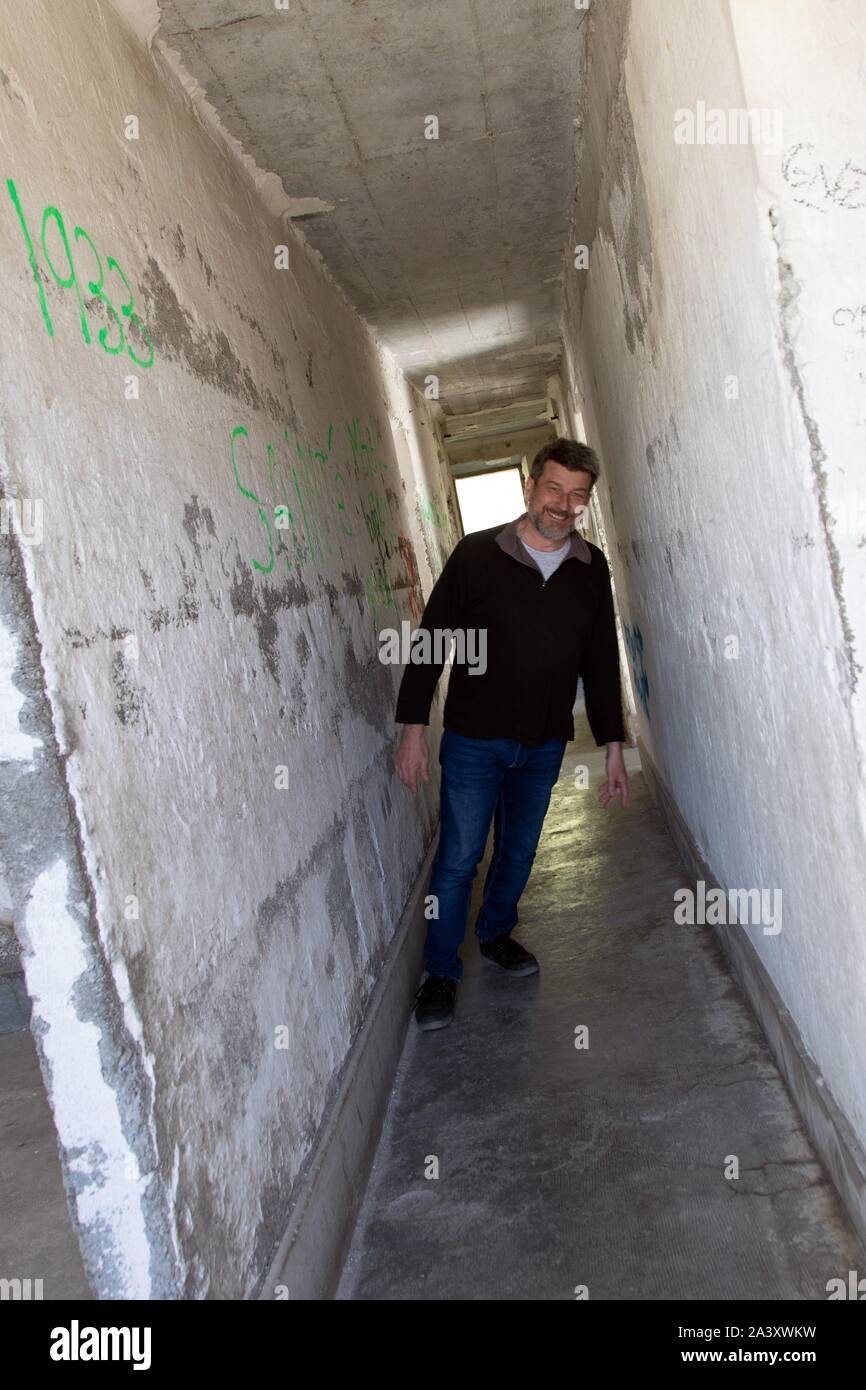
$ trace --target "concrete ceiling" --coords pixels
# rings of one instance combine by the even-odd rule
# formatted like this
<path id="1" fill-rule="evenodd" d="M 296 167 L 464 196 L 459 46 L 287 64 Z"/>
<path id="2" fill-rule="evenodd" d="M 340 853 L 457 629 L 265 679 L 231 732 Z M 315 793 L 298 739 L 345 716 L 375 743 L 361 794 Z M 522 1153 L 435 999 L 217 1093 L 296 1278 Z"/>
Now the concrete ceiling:
<path id="1" fill-rule="evenodd" d="M 547 377 L 558 365 L 561 274 L 575 184 L 575 120 L 582 81 L 582 22 L 587 15 L 568 0 L 288 0 L 288 9 L 276 9 L 273 0 L 161 0 L 160 35 L 198 79 L 227 127 L 262 168 L 279 174 L 289 195 L 332 209 L 304 216 L 303 230 L 361 314 L 370 322 L 415 382 L 436 373 L 445 414 L 463 414 L 544 394 Z M 439 140 L 425 139 L 425 117 L 439 119 Z"/>

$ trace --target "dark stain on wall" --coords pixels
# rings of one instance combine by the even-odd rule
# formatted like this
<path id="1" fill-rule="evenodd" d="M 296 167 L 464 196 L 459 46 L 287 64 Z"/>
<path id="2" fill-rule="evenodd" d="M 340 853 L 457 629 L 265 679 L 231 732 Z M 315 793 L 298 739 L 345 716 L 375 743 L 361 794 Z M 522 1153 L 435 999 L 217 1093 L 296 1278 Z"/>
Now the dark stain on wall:
<path id="1" fill-rule="evenodd" d="M 166 607 L 161 606 L 149 611 L 148 618 L 151 629 L 154 633 L 158 632 L 170 624 L 171 618 L 169 611 Z"/>
<path id="2" fill-rule="evenodd" d="M 342 853 L 330 863 L 325 888 L 325 900 L 332 931 L 335 935 L 339 929 L 344 933 L 348 942 L 353 969 L 357 970 L 360 948 L 360 931 L 345 854 Z"/>
<path id="3" fill-rule="evenodd" d="M 212 512 L 207 506 L 203 507 L 199 504 L 198 495 L 193 495 L 190 501 L 184 507 L 182 524 L 195 553 L 197 563 L 201 564 L 201 550 L 199 536 L 201 531 L 205 530 L 212 538 L 216 538 L 216 532 Z"/>
<path id="4" fill-rule="evenodd" d="M 158 262 L 150 255 L 141 281 L 144 315 L 159 351 L 181 363 L 198 379 L 255 409 L 266 412 L 272 419 L 280 420 L 284 413 L 274 395 L 267 389 L 260 390 L 247 367 L 241 364 L 224 332 L 213 325 L 197 325 L 181 304 L 174 289 Z"/>
<path id="5" fill-rule="evenodd" d="M 680 442 L 676 418 L 672 412 L 668 420 L 667 427 L 659 432 L 646 446 L 646 457 L 650 473 L 657 477 L 657 469 L 668 460 Z"/>
<path id="6" fill-rule="evenodd" d="M 364 585 L 360 576 L 357 571 L 344 571 L 341 576 L 343 584 L 343 591 L 347 596 L 356 597 L 361 597 L 364 593 Z"/>
<path id="7" fill-rule="evenodd" d="M 305 632 L 299 631 L 296 637 L 296 648 L 298 661 L 302 672 L 305 671 L 311 656 L 311 649 L 309 641 Z"/>
<path id="8" fill-rule="evenodd" d="M 129 665 L 122 651 L 117 650 L 112 657 L 110 674 L 115 698 L 115 713 L 119 721 L 125 725 L 136 725 L 142 716 L 143 702 L 141 693 L 133 681 Z"/>
<path id="9" fill-rule="evenodd" d="M 6 94 L 19 102 L 22 106 L 26 108 L 26 103 L 18 87 L 17 80 L 13 81 L 4 70 L 0 67 L 0 82 Z"/>
<path id="10" fill-rule="evenodd" d="M 379 660 L 378 650 L 374 650 L 365 661 L 359 662 L 348 638 L 343 647 L 345 662 L 337 700 L 332 715 L 333 732 L 338 733 L 344 714 L 348 711 L 359 714 L 385 737 L 391 738 L 395 731 L 393 713 L 395 693 L 388 668 Z"/>
<path id="11" fill-rule="evenodd" d="M 611 114 L 606 164 L 612 183 L 604 187 L 599 206 L 599 230 L 616 249 L 616 264 L 622 288 L 623 311 L 626 340 L 630 352 L 635 353 L 638 342 L 643 345 L 649 310 L 647 283 L 652 281 L 653 259 L 648 198 L 638 157 L 634 128 L 626 91 L 625 75 L 621 73 Z M 615 228 L 610 210 L 614 187 L 620 192 L 616 203 L 629 209 L 624 228 Z"/>
<path id="12" fill-rule="evenodd" d="M 239 305 L 232 305 L 233 312 L 256 333 L 268 350 L 275 367 L 281 372 L 285 373 L 286 360 L 278 350 L 266 337 L 258 322 Z M 297 423 L 293 422 L 294 429 Z"/>
<path id="13" fill-rule="evenodd" d="M 308 709 L 308 703 L 303 678 L 300 672 L 296 672 L 289 689 L 290 701 L 290 718 L 293 729 L 296 733 L 300 733 L 302 725 L 307 715 Z"/>
<path id="14" fill-rule="evenodd" d="M 340 596 L 340 592 L 334 584 L 328 579 L 324 578 L 322 582 L 322 586 L 328 600 L 330 612 L 332 616 L 336 614 L 338 607 Z"/>
<path id="15" fill-rule="evenodd" d="M 98 640 L 109 641 L 118 641 L 129 635 L 129 629 L 113 626 L 107 631 L 100 628 L 89 634 L 83 634 L 79 628 L 63 628 L 64 636 L 70 643 L 73 648 L 89 648 Z"/>
<path id="16" fill-rule="evenodd" d="M 286 576 L 278 586 L 255 575 L 249 564 L 238 553 L 229 593 L 231 608 L 236 617 L 246 617 L 253 623 L 263 661 L 270 675 L 279 683 L 280 673 L 277 646 L 279 636 L 277 617 L 280 612 L 304 606 L 310 601 L 309 591 L 297 574 Z"/>
<path id="17" fill-rule="evenodd" d="M 177 609 L 177 621 L 179 626 L 184 626 L 198 620 L 200 613 L 200 603 L 197 596 L 195 576 L 188 569 L 182 553 L 180 559 L 182 573 L 181 578 L 184 591 L 178 600 Z"/>
<path id="18" fill-rule="evenodd" d="M 580 132 L 573 226 L 569 244 L 590 246 L 590 265 L 595 251 L 594 242 L 599 234 L 614 247 L 622 291 L 626 339 L 630 352 L 643 342 L 649 313 L 645 284 L 653 278 L 653 259 L 648 201 L 638 155 L 624 75 L 631 11 L 631 0 L 608 0 L 607 4 L 591 6 L 583 30 L 586 36 L 586 78 L 581 82 L 577 120 Z M 573 323 L 580 324 L 588 275 L 575 270 L 565 283 Z M 610 208 L 617 188 L 616 205 L 629 209 L 625 227 L 615 226 Z"/>
<path id="19" fill-rule="evenodd" d="M 197 241 L 196 240 L 195 246 L 197 257 L 205 277 L 207 286 L 209 289 L 215 281 L 215 274 L 203 255 Z"/>

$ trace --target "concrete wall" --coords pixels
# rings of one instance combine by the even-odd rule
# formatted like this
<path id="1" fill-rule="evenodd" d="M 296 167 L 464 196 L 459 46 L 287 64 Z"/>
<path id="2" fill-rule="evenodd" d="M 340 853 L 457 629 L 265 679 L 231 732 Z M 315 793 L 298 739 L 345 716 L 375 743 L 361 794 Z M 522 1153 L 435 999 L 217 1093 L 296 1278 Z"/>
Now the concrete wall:
<path id="1" fill-rule="evenodd" d="M 283 1229 L 292 1189 L 310 1152 L 435 822 L 435 780 L 413 815 L 391 771 L 397 671 L 379 663 L 376 632 L 418 612 L 454 540 L 442 462 L 427 412 L 278 213 L 285 193 L 243 160 L 165 51 L 149 51 L 107 5 L 31 0 L 25 25 L 11 2 L 0 8 L 0 271 L 6 328 L 0 343 L 3 496 L 22 504 L 21 525 L 4 537 L 3 644 L 8 664 L 0 710 L 4 866 L 34 1005 L 34 1026 L 58 1131 L 70 1199 L 93 1289 L 102 1296 L 242 1296 L 252 1292 Z M 279 244 L 288 246 L 286 269 L 274 264 Z"/>
<path id="2" fill-rule="evenodd" d="M 568 271 L 565 375 L 606 471 L 599 491 L 630 658 L 640 735 L 705 861 L 725 888 L 781 889 L 782 930 L 770 935 L 759 925 L 741 925 L 787 1005 L 823 1078 L 862 1143 L 866 1143 L 866 1012 L 864 678 L 866 643 L 866 485 L 862 465 L 866 411 L 862 267 L 866 204 L 863 144 L 866 102 L 862 81 L 862 6 L 856 1 L 705 0 L 698 25 L 689 0 L 666 0 L 665 5 L 593 4 L 587 27 L 590 81 L 582 111 L 583 159 L 574 242 L 591 244 L 590 271 Z M 676 143 L 675 112 L 779 106 L 783 124 L 774 148 L 747 143 Z"/>

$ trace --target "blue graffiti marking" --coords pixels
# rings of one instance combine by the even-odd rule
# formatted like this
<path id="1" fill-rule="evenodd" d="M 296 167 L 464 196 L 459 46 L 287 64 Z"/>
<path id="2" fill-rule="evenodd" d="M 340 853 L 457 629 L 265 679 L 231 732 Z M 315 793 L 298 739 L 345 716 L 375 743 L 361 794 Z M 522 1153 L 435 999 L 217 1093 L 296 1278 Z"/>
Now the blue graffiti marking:
<path id="1" fill-rule="evenodd" d="M 637 626 L 632 630 L 628 623 L 624 623 L 624 636 L 632 667 L 636 694 L 645 715 L 649 720 L 649 681 L 644 662 L 644 644 L 641 630 Z"/>

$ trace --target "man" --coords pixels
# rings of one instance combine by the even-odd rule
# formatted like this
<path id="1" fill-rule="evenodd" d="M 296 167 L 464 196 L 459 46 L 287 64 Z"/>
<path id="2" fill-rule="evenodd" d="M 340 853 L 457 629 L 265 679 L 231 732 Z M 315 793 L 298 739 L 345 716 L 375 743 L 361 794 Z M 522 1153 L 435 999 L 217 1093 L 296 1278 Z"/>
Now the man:
<path id="1" fill-rule="evenodd" d="M 588 721 L 598 746 L 606 744 L 606 780 L 599 793 L 602 804 L 627 803 L 628 781 L 624 765 L 619 662 L 609 571 L 603 552 L 579 535 L 576 518 L 584 513 L 600 468 L 594 451 L 586 445 L 560 437 L 537 452 L 524 488 L 526 512 L 514 522 L 465 536 L 453 550 L 432 591 L 419 625 L 430 633 L 476 629 L 487 635 L 485 670 L 454 664 L 443 715 L 440 835 L 428 889 L 439 915 L 430 919 L 425 946 L 427 977 L 415 997 L 415 1020 L 425 1030 L 449 1025 L 463 968 L 458 952 L 465 934 L 472 884 L 494 820 L 494 846 L 476 926 L 482 955 L 515 976 L 537 973 L 538 960 L 510 936 L 568 741 L 574 738 L 573 709 L 579 674 L 583 680 Z M 395 720 L 403 726 L 394 764 L 401 779 L 414 795 L 419 775 L 429 781 L 425 727 L 444 659 L 435 664 L 406 665 L 398 696 Z"/>

